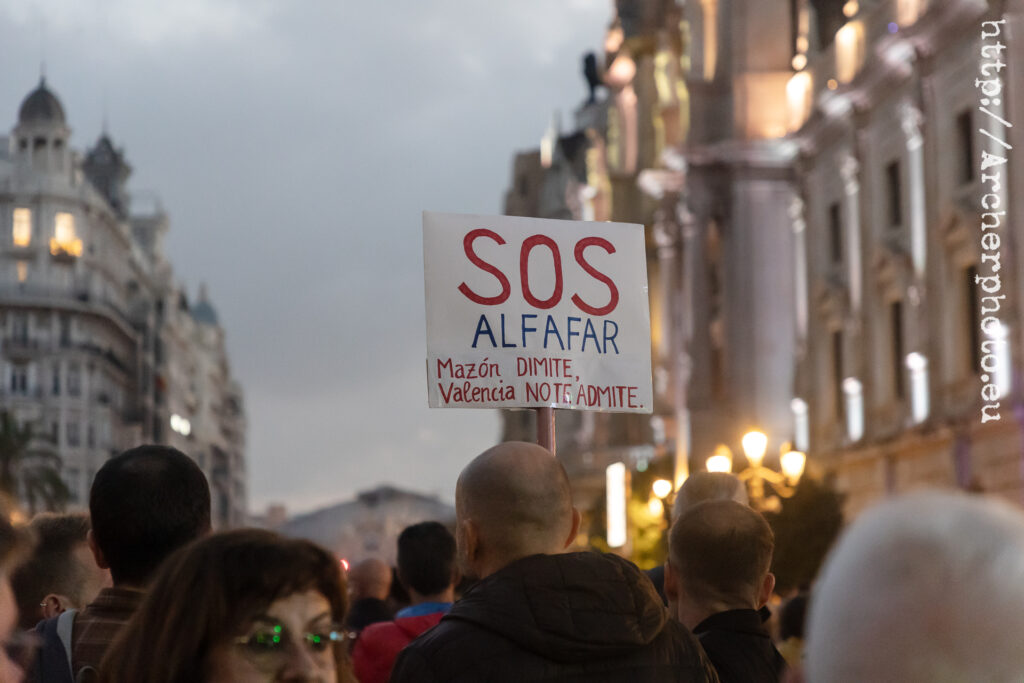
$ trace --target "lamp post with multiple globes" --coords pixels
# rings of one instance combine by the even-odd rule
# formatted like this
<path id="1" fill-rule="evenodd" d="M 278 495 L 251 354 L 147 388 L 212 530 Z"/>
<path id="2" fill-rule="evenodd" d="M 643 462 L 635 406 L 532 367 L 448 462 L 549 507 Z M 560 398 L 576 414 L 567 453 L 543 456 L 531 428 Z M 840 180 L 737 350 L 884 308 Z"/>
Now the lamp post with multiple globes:
<path id="1" fill-rule="evenodd" d="M 736 474 L 739 479 L 748 485 L 749 493 L 752 506 L 759 509 L 775 509 L 781 504 L 777 496 L 765 498 L 765 484 L 769 484 L 775 495 L 788 499 L 794 494 L 796 486 L 803 474 L 806 463 L 806 454 L 791 448 L 789 443 L 784 443 L 780 451 L 780 461 L 781 473 L 763 465 L 769 438 L 762 432 L 753 429 L 744 435 L 741 442 L 749 466 Z M 732 472 L 732 453 L 728 446 L 721 444 L 706 462 L 707 471 Z"/>

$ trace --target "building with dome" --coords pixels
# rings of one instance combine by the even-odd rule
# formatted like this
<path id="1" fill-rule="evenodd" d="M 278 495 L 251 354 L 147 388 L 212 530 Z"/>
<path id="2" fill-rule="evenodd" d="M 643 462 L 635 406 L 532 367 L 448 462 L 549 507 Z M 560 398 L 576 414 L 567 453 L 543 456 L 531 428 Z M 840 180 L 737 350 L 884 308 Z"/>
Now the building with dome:
<path id="1" fill-rule="evenodd" d="M 195 458 L 210 480 L 215 525 L 222 528 L 246 522 L 245 418 L 242 391 L 230 370 L 222 327 L 204 286 L 192 304 L 162 250 L 169 219 L 158 204 L 139 210 L 125 187 L 132 168 L 106 131 L 83 156 L 69 146 L 71 130 L 58 98 L 44 80 L 22 102 L 11 134 L 0 139 L 0 407 L 33 433 L 31 450 L 58 454 L 60 476 L 70 491 L 71 507 L 85 507 L 94 473 L 111 455 L 144 442 L 172 445 Z M 31 462 L 26 462 L 22 478 L 23 495 L 32 498 Z"/>

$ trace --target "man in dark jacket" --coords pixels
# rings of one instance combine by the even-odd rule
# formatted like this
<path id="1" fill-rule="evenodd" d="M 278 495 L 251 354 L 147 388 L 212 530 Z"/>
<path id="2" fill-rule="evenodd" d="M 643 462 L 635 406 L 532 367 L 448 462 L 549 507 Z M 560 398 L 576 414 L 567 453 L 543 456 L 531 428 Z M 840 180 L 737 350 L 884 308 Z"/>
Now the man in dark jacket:
<path id="1" fill-rule="evenodd" d="M 773 533 L 762 515 L 747 506 L 731 500 L 716 500 L 697 504 L 673 523 L 669 538 L 669 559 L 666 565 L 665 587 L 670 601 L 675 605 L 678 619 L 696 635 L 718 673 L 722 683 L 778 683 L 786 662 L 775 648 L 758 612 L 766 603 L 773 591 L 775 579 L 769 571 L 774 545 Z"/>
<path id="2" fill-rule="evenodd" d="M 548 451 L 534 444 L 514 442 L 493 447 L 472 461 L 461 473 L 456 488 L 456 535 L 462 572 L 480 579 L 436 626 L 411 643 L 399 656 L 392 674 L 391 683 L 546 681 L 593 683 L 676 681 L 714 682 L 718 679 L 692 635 L 667 616 L 651 584 L 634 565 L 616 556 L 591 553 L 565 553 L 576 537 L 580 519 L 572 503 L 568 478 L 563 467 Z"/>

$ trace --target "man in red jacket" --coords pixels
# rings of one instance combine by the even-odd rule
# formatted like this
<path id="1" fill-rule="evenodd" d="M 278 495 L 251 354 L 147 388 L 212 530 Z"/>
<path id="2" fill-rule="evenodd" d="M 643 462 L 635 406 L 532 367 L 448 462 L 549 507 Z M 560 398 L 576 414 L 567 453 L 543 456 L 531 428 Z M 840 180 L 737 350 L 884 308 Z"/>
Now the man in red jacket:
<path id="1" fill-rule="evenodd" d="M 398 578 L 411 596 L 411 606 L 398 612 L 394 621 L 375 623 L 365 628 L 356 642 L 353 654 L 353 664 L 359 683 L 387 683 L 397 655 L 405 646 L 422 633 L 438 623 L 451 606 L 454 596 L 454 586 L 459 582 L 459 573 L 455 566 L 456 544 L 454 537 L 444 526 L 436 522 L 424 522 L 406 528 L 398 537 Z"/>

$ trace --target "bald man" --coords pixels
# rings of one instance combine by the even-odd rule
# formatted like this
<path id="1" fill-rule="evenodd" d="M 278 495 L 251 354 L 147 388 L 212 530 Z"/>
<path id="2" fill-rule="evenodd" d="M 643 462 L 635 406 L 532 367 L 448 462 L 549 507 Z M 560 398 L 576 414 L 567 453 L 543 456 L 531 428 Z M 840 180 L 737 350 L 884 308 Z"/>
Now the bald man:
<path id="1" fill-rule="evenodd" d="M 410 644 L 399 657 L 392 674 L 391 683 L 568 681 L 644 683 L 658 681 L 717 681 L 717 677 L 692 635 L 668 617 L 649 581 L 634 565 L 619 557 L 588 552 L 567 552 L 578 532 L 580 517 L 572 502 L 569 480 L 563 467 L 547 450 L 530 443 L 508 442 L 485 451 L 462 471 L 456 487 L 456 535 L 459 560 L 464 574 L 480 579 L 435 627 Z"/>
<path id="2" fill-rule="evenodd" d="M 385 562 L 376 558 L 369 558 L 353 565 L 347 576 L 351 605 L 346 621 L 346 626 L 357 634 L 370 624 L 392 620 L 393 615 L 386 602 L 389 595 L 392 579 L 392 570 Z"/>

